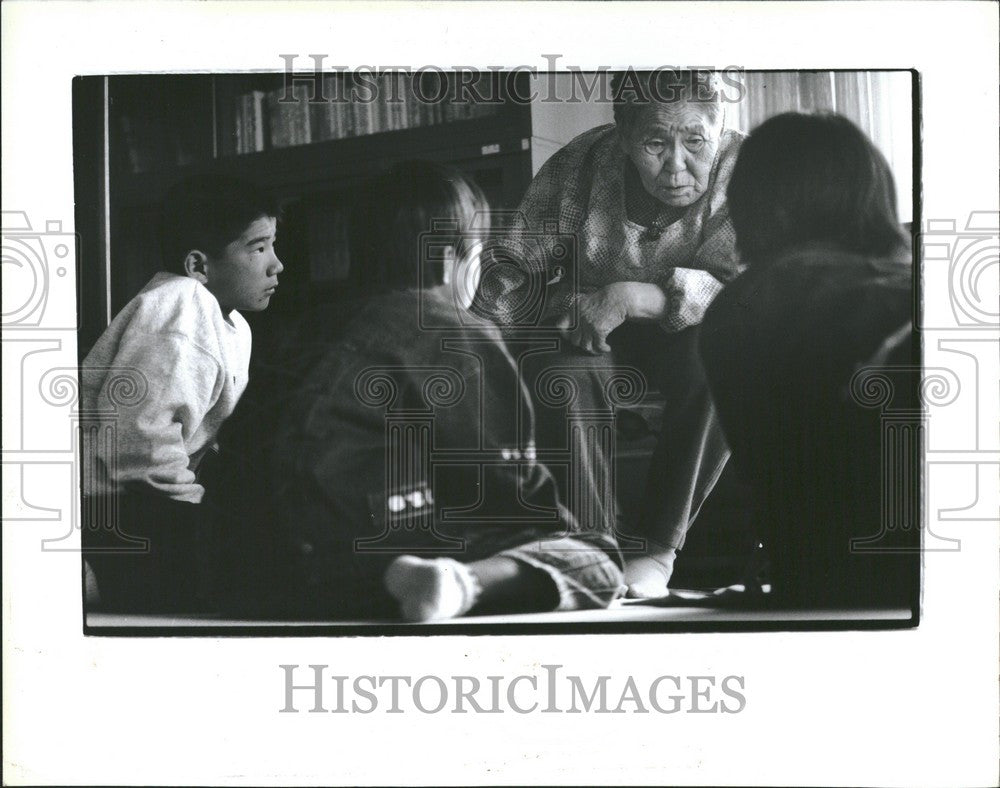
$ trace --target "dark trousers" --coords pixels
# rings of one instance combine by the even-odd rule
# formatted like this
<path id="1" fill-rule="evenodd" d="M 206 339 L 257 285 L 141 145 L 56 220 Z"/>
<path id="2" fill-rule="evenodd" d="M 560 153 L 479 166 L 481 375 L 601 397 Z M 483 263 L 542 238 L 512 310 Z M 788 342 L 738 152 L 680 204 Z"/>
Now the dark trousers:
<path id="1" fill-rule="evenodd" d="M 697 348 L 697 327 L 670 335 L 654 324 L 625 323 L 609 335 L 612 354 L 594 356 L 575 349 L 561 338 L 559 350 L 520 352 L 521 372 L 535 399 L 539 458 L 555 472 L 565 501 L 584 529 L 615 533 L 625 555 L 659 547 L 682 547 L 688 530 L 724 468 L 730 454 L 710 396 Z M 623 408 L 663 401 L 659 432 L 636 524 L 623 524 L 618 516 L 615 473 L 616 423 Z"/>
<path id="2" fill-rule="evenodd" d="M 96 577 L 98 598 L 88 600 L 88 608 L 119 612 L 148 613 L 171 612 L 197 612 L 204 608 L 205 567 L 201 559 L 202 547 L 201 507 L 195 504 L 180 502 L 148 493 L 130 491 L 117 496 L 88 497 L 84 499 L 83 529 L 81 534 L 84 558 Z"/>

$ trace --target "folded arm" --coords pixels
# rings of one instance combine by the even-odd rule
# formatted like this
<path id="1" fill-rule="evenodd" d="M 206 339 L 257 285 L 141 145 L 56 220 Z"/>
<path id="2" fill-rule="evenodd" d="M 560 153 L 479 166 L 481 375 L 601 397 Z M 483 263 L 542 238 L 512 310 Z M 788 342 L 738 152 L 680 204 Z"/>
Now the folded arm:
<path id="1" fill-rule="evenodd" d="M 106 387 L 99 395 L 102 408 L 114 413 L 114 439 L 99 443 L 97 454 L 108 474 L 109 480 L 117 486 L 140 482 L 178 500 L 199 502 L 205 490 L 195 480 L 187 447 L 218 395 L 220 367 L 215 358 L 181 334 L 168 333 L 128 337 L 115 357 L 114 368 L 106 377 L 109 381 L 117 375 L 126 375 L 135 379 L 142 394 L 135 402 L 115 402 Z"/>

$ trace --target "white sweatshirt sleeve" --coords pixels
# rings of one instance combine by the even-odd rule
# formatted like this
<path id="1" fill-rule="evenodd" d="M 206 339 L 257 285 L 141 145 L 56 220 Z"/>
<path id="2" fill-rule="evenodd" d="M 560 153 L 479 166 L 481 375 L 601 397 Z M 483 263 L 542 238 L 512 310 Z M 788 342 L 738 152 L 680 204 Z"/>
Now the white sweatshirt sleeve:
<path id="1" fill-rule="evenodd" d="M 196 344 L 190 337 L 178 332 L 147 333 L 138 330 L 125 332 L 113 363 L 120 369 L 140 371 L 145 378 L 145 395 L 138 403 L 115 407 L 115 444 L 104 450 L 110 455 L 102 458 L 110 479 L 119 485 L 139 482 L 161 491 L 170 498 L 199 502 L 205 490 L 196 482 L 187 448 L 219 396 L 225 374 L 219 361 L 209 352 Z"/>

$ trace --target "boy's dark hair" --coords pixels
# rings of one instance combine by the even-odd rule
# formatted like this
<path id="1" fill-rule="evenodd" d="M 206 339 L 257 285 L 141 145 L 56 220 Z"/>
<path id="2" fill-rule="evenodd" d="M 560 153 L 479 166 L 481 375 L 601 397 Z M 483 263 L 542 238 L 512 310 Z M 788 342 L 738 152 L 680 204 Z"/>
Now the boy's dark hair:
<path id="1" fill-rule="evenodd" d="M 406 161 L 395 165 L 366 184 L 354 205 L 349 222 L 349 239 L 352 280 L 363 292 L 436 286 L 443 282 L 443 266 L 435 259 L 420 259 L 428 248 L 427 235 L 436 224 L 447 226 L 434 232 L 434 245 L 453 245 L 457 257 L 463 254 L 463 243 L 472 229 L 488 232 L 488 202 L 477 184 L 454 167 L 426 161 Z M 486 220 L 485 226 L 472 227 L 477 216 Z"/>
<path id="2" fill-rule="evenodd" d="M 906 243 L 897 218 L 895 188 L 892 174 L 884 157 L 860 129 L 842 115 L 787 113 L 765 120 L 743 143 L 727 189 L 728 206 L 743 263 L 764 266 L 793 247 L 816 242 L 832 244 L 843 250 L 871 256 L 889 255 Z"/>
<path id="3" fill-rule="evenodd" d="M 189 251 L 198 250 L 213 256 L 219 255 L 229 243 L 237 239 L 250 224 L 260 217 L 278 217 L 277 207 L 267 194 L 256 185 L 238 178 L 215 174 L 202 174 L 185 179 L 170 188 L 163 202 L 160 227 L 163 264 L 166 270 L 184 275 L 184 261 Z"/>

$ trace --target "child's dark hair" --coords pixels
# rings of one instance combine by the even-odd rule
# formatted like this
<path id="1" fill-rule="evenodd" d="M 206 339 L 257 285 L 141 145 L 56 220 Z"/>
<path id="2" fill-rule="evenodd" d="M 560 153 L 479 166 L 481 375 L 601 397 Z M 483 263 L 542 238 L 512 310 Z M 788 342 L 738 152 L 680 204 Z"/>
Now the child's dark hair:
<path id="1" fill-rule="evenodd" d="M 256 185 L 240 179 L 216 174 L 204 174 L 191 177 L 174 185 L 168 192 L 162 206 L 160 230 L 164 269 L 184 275 L 184 261 L 189 251 L 198 250 L 212 256 L 218 256 L 228 244 L 237 239 L 250 224 L 260 217 L 278 217 L 277 207 L 265 192 Z"/>
<path id="2" fill-rule="evenodd" d="M 737 238 L 737 247 L 745 263 L 764 266 L 792 247 L 816 242 L 831 244 L 843 250 L 871 256 L 889 255 L 906 243 L 897 218 L 895 188 L 892 174 L 884 157 L 860 129 L 842 115 L 785 113 L 766 120 L 744 141 L 727 188 L 728 207 Z"/>
<path id="3" fill-rule="evenodd" d="M 437 286 L 443 282 L 443 266 L 434 259 L 420 259 L 429 246 L 420 239 L 436 225 L 447 227 L 435 231 L 435 244 L 453 246 L 457 256 L 462 256 L 464 234 L 473 229 L 474 219 L 480 217 L 475 230 L 488 231 L 488 202 L 476 183 L 453 167 L 426 161 L 405 161 L 397 164 L 367 183 L 355 203 L 349 223 L 349 238 L 352 280 L 364 292 Z"/>

